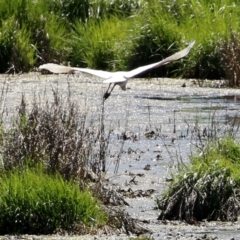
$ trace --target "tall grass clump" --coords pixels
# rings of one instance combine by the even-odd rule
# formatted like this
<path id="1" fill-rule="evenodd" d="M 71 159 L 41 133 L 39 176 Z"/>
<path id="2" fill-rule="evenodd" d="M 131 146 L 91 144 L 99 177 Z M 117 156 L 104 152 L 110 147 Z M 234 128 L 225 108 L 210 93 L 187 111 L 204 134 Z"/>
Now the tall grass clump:
<path id="1" fill-rule="evenodd" d="M 122 70 L 130 70 L 146 64 L 158 61 L 174 53 L 184 47 L 179 34 L 174 29 L 174 24 L 172 24 L 172 28 L 166 26 L 167 21 L 163 20 L 156 15 L 152 16 L 149 12 L 149 17 L 147 22 L 140 17 L 134 17 L 127 19 L 120 20 L 116 17 L 106 18 L 100 22 L 91 21 L 84 25 L 81 23 L 76 23 L 76 31 L 74 37 L 73 50 L 70 54 L 69 59 L 72 59 L 71 65 L 77 65 L 99 69 L 105 69 L 113 71 Z M 181 61 L 177 63 L 173 63 L 170 68 L 163 68 L 155 70 L 146 74 L 153 76 L 163 76 L 176 74 L 173 70 L 178 68 L 180 73 L 180 70 L 183 65 Z"/>
<path id="2" fill-rule="evenodd" d="M 192 38 L 197 41 L 194 50 L 189 58 L 190 62 L 187 67 L 188 77 L 206 79 L 224 79 L 226 76 L 223 63 L 221 60 L 222 56 L 221 51 L 221 40 L 226 39 L 231 42 L 230 37 L 231 27 L 234 29 L 238 29 L 239 16 L 236 10 L 235 5 L 232 1 L 216 1 L 213 3 L 202 0 L 203 1 L 192 1 L 180 0 L 167 4 L 167 1 L 164 1 L 163 8 L 166 12 L 170 13 L 171 18 L 176 20 L 178 24 L 178 31 L 184 35 L 186 39 Z"/>
<path id="3" fill-rule="evenodd" d="M 66 27 L 67 24 L 61 19 L 54 15 L 49 15 L 41 19 L 41 23 L 42 27 L 39 29 L 34 29 L 33 34 L 33 38 L 36 43 L 35 46 L 35 53 L 37 60 L 36 62 L 41 63 L 52 62 L 59 63 L 63 63 L 67 64 L 68 60 L 67 56 L 71 48 L 71 42 L 69 39 L 71 35 L 71 31 Z"/>
<path id="4" fill-rule="evenodd" d="M 58 62 L 62 60 L 62 56 L 66 53 L 66 47 L 68 43 L 65 39 L 67 40 L 65 32 L 69 28 L 69 24 L 60 16 L 55 16 L 50 10 L 49 2 L 44 0 L 36 1 L 19 0 L 15 1 L 10 0 L 6 5 L 6 1 L 0 1 L 0 14 L 1 18 L 0 25 L 0 49 L 2 50 L 0 54 L 0 61 L 5 63 L 1 65 L 0 72 L 3 73 L 9 71 L 18 73 L 22 71 L 27 72 L 33 68 L 37 64 L 47 61 L 53 61 Z"/>
<path id="5" fill-rule="evenodd" d="M 97 69 L 116 70 L 123 69 L 125 60 L 124 57 L 126 57 L 129 51 L 129 45 L 131 45 L 131 42 L 128 37 L 128 34 L 131 34 L 129 27 L 131 23 L 128 19 L 124 20 L 120 20 L 115 17 L 109 19 L 105 19 L 100 22 L 94 21 L 90 21 L 84 25 L 81 23 L 77 23 L 75 33 L 73 36 L 73 40 L 72 51 L 69 58 L 72 59 L 71 64 L 77 66 L 75 65 L 86 66 Z M 119 56 L 123 56 L 122 58 Z"/>
<path id="6" fill-rule="evenodd" d="M 34 66 L 35 62 L 35 51 L 31 44 L 31 37 L 29 33 L 25 27 L 20 28 L 19 23 L 15 22 L 13 18 L 6 20 L 3 25 L 0 29 L 1 32 L 0 37 L 0 61 L 1 65 L 0 68 L 0 72 L 3 72 L 7 70 L 11 70 L 13 72 L 27 71 L 30 68 Z"/>
<path id="7" fill-rule="evenodd" d="M 162 16 L 160 17 L 158 12 L 153 12 L 150 10 L 145 12 L 144 17 L 136 17 L 132 25 L 133 33 L 129 38 L 129 43 L 132 37 L 134 42 L 130 45 L 129 53 L 126 60 L 126 68 L 130 70 L 138 67 L 144 65 L 159 61 L 180 50 L 183 45 L 181 39 L 182 41 L 182 36 L 178 33 L 173 22 L 169 22 L 168 19 L 164 19 Z M 157 69 L 152 70 L 149 72 L 141 74 L 141 76 L 174 76 L 173 69 L 179 69 L 180 72 L 181 60 L 176 63 L 171 64 L 171 66 L 166 68 L 164 67 Z"/>
<path id="8" fill-rule="evenodd" d="M 47 173 L 53 173 L 58 172 L 66 180 L 74 179 L 83 181 L 88 178 L 88 173 L 94 172 L 98 177 L 103 170 L 103 162 L 99 155 L 107 149 L 100 149 L 99 144 L 102 139 L 100 127 L 93 124 L 88 124 L 86 118 L 86 113 L 81 111 L 81 109 L 68 98 L 65 100 L 61 97 L 58 92 L 53 90 L 53 102 L 46 101 L 43 105 L 38 103 L 36 99 L 31 103 L 32 108 L 28 109 L 28 104 L 23 96 L 14 121 L 8 128 L 4 129 L 2 134 L 1 151 L 3 161 L 4 169 L 10 171 L 20 166 L 27 166 L 30 168 L 34 168 L 40 164 L 45 166 Z M 104 141 L 109 142 L 104 136 Z M 104 145 L 107 148 L 107 144 Z"/>
<path id="9" fill-rule="evenodd" d="M 65 182 L 59 174 L 51 175 L 45 174 L 41 168 L 36 168 L 35 170 L 25 169 L 21 168 L 14 171 L 2 173 L 0 177 L 1 181 L 0 188 L 0 234 L 51 234 L 58 230 L 71 230 L 77 224 L 83 227 L 98 226 L 106 223 L 106 214 L 101 210 L 100 205 L 87 191 L 79 191 L 79 187 L 74 182 Z"/>
<path id="10" fill-rule="evenodd" d="M 49 12 L 53 12 L 55 15 L 60 16 L 65 19 L 69 22 L 71 23 L 77 20 L 84 22 L 89 18 L 89 12 L 90 14 L 89 8 L 90 10 L 91 2 L 88 0 L 83 0 L 79 1 L 73 0 L 60 0 L 62 1 L 57 0 L 51 1 L 45 1 L 47 0 L 43 1 L 48 5 L 48 10 Z"/>
<path id="11" fill-rule="evenodd" d="M 200 221 L 204 219 L 211 220 L 227 220 L 234 221 L 238 218 L 240 203 L 239 205 L 240 195 L 239 189 L 240 185 L 240 144 L 231 137 L 224 137 L 226 138 L 216 140 L 208 144 L 202 153 L 191 157 L 191 163 L 187 166 L 181 168 L 177 174 L 173 175 L 173 181 L 171 182 L 169 187 L 161 197 L 156 201 L 161 212 L 159 219 L 184 220 L 191 222 Z"/>
<path id="12" fill-rule="evenodd" d="M 221 57 L 222 65 L 226 74 L 226 78 L 228 81 L 226 85 L 227 85 L 231 87 L 240 87 L 240 40 L 240 36 L 236 31 L 232 31 L 231 34 L 230 41 L 226 39 L 223 39 L 221 43 L 221 47 L 220 47 L 222 58 Z"/>
<path id="13" fill-rule="evenodd" d="M 193 61 L 190 64 L 191 69 L 188 69 L 189 75 L 190 76 L 194 78 L 207 79 L 225 79 L 225 73 L 223 63 L 221 60 L 222 58 L 220 47 L 220 43 L 223 38 L 223 37 L 219 36 L 219 40 L 217 36 L 213 37 L 212 35 L 201 42 L 202 43 L 197 46 L 197 48 L 192 55 L 191 60 L 189 61 Z"/>

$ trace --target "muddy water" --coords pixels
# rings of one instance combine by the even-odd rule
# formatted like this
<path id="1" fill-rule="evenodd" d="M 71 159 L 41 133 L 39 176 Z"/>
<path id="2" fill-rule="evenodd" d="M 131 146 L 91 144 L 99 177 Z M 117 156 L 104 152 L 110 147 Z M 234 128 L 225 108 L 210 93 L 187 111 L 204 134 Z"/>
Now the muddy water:
<path id="1" fill-rule="evenodd" d="M 195 146 L 199 144 L 197 133 L 205 136 L 213 134 L 224 134 L 225 130 L 232 129 L 233 122 L 237 126 L 239 122 L 240 89 L 225 89 L 209 87 L 199 87 L 191 80 L 156 79 L 142 80 L 133 79 L 128 84 L 129 88 L 125 93 L 116 87 L 110 98 L 105 101 L 104 108 L 104 121 L 106 133 L 111 130 L 107 161 L 107 177 L 114 188 L 119 188 L 130 191 L 154 189 L 156 191 L 149 197 L 125 198 L 130 206 L 124 208 L 134 217 L 147 221 L 145 226 L 153 231 L 153 239 L 197 239 L 205 234 L 222 239 L 240 239 L 239 223 L 202 223 L 200 227 L 186 225 L 182 223 L 168 223 L 164 225 L 156 220 L 159 212 L 154 210 L 156 197 L 160 195 L 166 187 L 168 178 L 175 169 L 175 164 L 179 161 L 188 162 L 190 153 L 195 151 Z M 34 96 L 43 104 L 47 100 L 52 101 L 52 89 L 59 91 L 63 97 L 67 98 L 70 92 L 72 100 L 81 105 L 83 110 L 88 112 L 89 122 L 99 122 L 102 106 L 102 96 L 107 86 L 102 84 L 100 80 L 87 78 L 80 75 L 67 77 L 54 75 L 44 76 L 37 73 L 20 76 L 1 76 L 2 88 L 6 93 L 1 106 L 1 113 L 4 109 L 6 123 L 10 121 L 20 102 L 22 94 L 31 102 Z M 127 236 L 111 236 L 115 239 L 123 239 Z M 116 169 L 117 158 L 120 166 Z M 181 87 L 184 82 L 187 87 Z M 102 239 L 107 238 L 102 235 Z"/>

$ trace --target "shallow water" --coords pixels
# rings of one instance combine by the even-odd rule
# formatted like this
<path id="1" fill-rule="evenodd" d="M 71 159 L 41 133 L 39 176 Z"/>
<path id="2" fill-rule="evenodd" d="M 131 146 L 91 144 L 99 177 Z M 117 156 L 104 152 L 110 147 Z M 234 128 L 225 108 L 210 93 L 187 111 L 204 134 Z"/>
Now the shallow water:
<path id="1" fill-rule="evenodd" d="M 207 135 L 216 133 L 219 135 L 239 124 L 240 89 L 226 89 L 207 87 L 198 87 L 190 80 L 158 79 L 145 80 L 132 79 L 128 85 L 129 89 L 124 92 L 116 87 L 111 96 L 105 102 L 104 117 L 105 131 L 112 130 L 110 137 L 109 151 L 107 159 L 107 176 L 112 184 L 123 189 L 154 189 L 155 193 L 150 198 L 128 199 L 130 206 L 125 209 L 136 218 L 151 220 L 152 225 L 146 226 L 156 230 L 161 228 L 157 221 L 158 211 L 153 210 L 155 198 L 166 188 L 166 178 L 170 177 L 169 173 L 174 171 L 177 161 L 189 162 L 189 156 L 199 142 L 197 136 L 198 132 L 203 135 L 203 139 L 207 139 Z M 22 95 L 31 103 L 34 97 L 44 104 L 46 100 L 52 101 L 52 89 L 57 90 L 66 99 L 70 91 L 72 100 L 81 105 L 83 110 L 88 111 L 89 123 L 93 121 L 98 122 L 101 115 L 102 103 L 102 96 L 107 86 L 102 84 L 100 80 L 87 78 L 80 75 L 67 77 L 54 75 L 44 76 L 37 73 L 19 76 L 1 76 L 2 84 L 2 91 L 6 91 L 5 98 L 1 99 L 1 112 L 4 112 L 6 123 L 10 121 L 20 103 Z M 220 239 L 223 235 L 219 226 L 213 229 L 206 226 L 202 231 L 209 231 Z M 180 227 L 185 235 L 192 231 L 197 232 L 196 227 Z M 230 230 L 236 239 L 238 222 L 236 228 Z M 120 164 L 116 175 L 115 171 L 118 155 Z M 136 184 L 129 184 L 135 175 Z M 161 239 L 156 236 L 161 232 L 156 232 L 155 239 Z M 162 229 L 161 233 L 169 234 L 165 231 Z M 126 140 L 121 139 L 124 133 Z M 184 82 L 187 87 L 181 87 Z M 123 145 L 123 152 L 119 151 Z M 225 232 L 229 230 L 226 227 Z"/>
<path id="2" fill-rule="evenodd" d="M 111 128 L 112 132 L 110 138 L 111 139 L 110 150 L 113 157 L 108 159 L 109 172 L 113 171 L 114 164 L 121 145 L 123 144 L 124 153 L 121 156 L 119 172 L 129 171 L 133 169 L 142 169 L 142 165 L 151 163 L 160 164 L 159 174 L 165 174 L 161 171 L 163 164 L 167 167 L 171 162 L 170 153 L 182 158 L 183 161 L 188 161 L 188 156 L 195 141 L 196 129 L 201 133 L 209 134 L 214 131 L 219 131 L 219 135 L 224 130 L 230 128 L 233 123 L 238 124 L 239 118 L 240 90 L 236 89 L 224 89 L 207 87 L 203 88 L 194 85 L 191 80 L 158 79 L 144 80 L 133 79 L 128 85 L 129 89 L 124 92 L 116 87 L 110 98 L 105 101 L 105 117 L 104 121 L 106 131 Z M 91 121 L 99 122 L 102 104 L 102 95 L 107 86 L 103 84 L 98 79 L 89 79 L 82 76 L 70 76 L 67 82 L 67 76 L 59 76 L 55 75 L 43 76 L 37 73 L 28 75 L 7 77 L 2 76 L 2 80 L 10 80 L 1 88 L 6 90 L 5 103 L 1 105 L 5 107 L 6 122 L 11 120 L 12 112 L 16 111 L 20 103 L 22 94 L 32 102 L 34 96 L 41 102 L 49 101 L 53 98 L 52 89 L 57 89 L 62 96 L 67 98 L 68 94 L 68 90 L 70 90 L 72 101 L 75 101 L 82 106 L 83 110 L 86 110 Z M 125 141 L 119 139 L 123 133 L 130 139 Z M 188 87 L 180 87 L 184 81 Z M 129 164 L 134 165 L 134 167 L 129 167 Z"/>

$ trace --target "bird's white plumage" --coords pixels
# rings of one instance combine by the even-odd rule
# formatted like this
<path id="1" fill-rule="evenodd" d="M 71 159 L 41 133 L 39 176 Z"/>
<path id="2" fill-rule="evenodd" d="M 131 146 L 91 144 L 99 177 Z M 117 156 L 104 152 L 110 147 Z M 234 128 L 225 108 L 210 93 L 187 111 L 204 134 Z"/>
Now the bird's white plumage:
<path id="1" fill-rule="evenodd" d="M 44 64 L 40 66 L 39 65 L 39 69 L 45 69 L 53 73 L 67 73 L 82 72 L 97 76 L 98 77 L 102 78 L 107 79 L 111 77 L 112 77 L 113 73 L 111 72 L 104 71 L 100 70 L 96 70 L 92 69 L 84 68 L 70 67 L 56 64 L 52 63 L 46 63 L 48 64 Z"/>
<path id="2" fill-rule="evenodd" d="M 131 78 L 137 75 L 150 69 L 159 67 L 163 65 L 165 65 L 173 61 L 175 61 L 184 57 L 188 54 L 195 43 L 195 41 L 192 41 L 188 46 L 188 47 L 166 58 L 161 61 L 151 64 L 143 66 L 140 67 L 130 71 L 125 74 L 126 79 L 127 78 Z"/>
<path id="3" fill-rule="evenodd" d="M 125 77 L 125 73 L 128 73 L 126 72 L 114 72 L 114 73 L 110 78 L 103 81 L 105 83 L 116 83 L 125 82 L 128 78 Z"/>
<path id="4" fill-rule="evenodd" d="M 123 71 L 111 72 L 99 70 L 84 68 L 71 67 L 50 63 L 44 64 L 39 67 L 39 69 L 45 69 L 51 71 L 49 72 L 58 73 L 68 73 L 81 72 L 86 73 L 105 79 L 103 82 L 105 83 L 114 84 L 113 88 L 111 90 L 109 94 L 107 89 L 105 99 L 109 96 L 115 85 L 119 85 L 122 89 L 122 90 L 126 90 L 126 85 L 129 79 L 133 77 L 150 69 L 159 67 L 163 65 L 165 65 L 173 61 L 175 61 L 184 57 L 188 54 L 195 43 L 195 41 L 191 41 L 188 46 L 184 49 L 158 62 L 143 66 L 137 68 L 130 71 Z M 108 90 L 111 87 L 109 86 Z"/>
<path id="5" fill-rule="evenodd" d="M 109 72 L 100 70 L 97 70 L 85 68 L 74 68 L 76 67 L 72 68 L 74 71 L 78 71 L 90 74 L 101 78 L 106 79 L 111 78 L 114 74 L 113 72 Z"/>

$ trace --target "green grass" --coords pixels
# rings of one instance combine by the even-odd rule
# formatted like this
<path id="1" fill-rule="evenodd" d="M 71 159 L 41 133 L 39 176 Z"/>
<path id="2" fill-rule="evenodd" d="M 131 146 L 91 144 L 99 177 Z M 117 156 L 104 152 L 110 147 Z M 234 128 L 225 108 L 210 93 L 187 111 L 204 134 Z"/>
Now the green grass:
<path id="1" fill-rule="evenodd" d="M 128 70 L 139 67 L 140 66 L 159 61 L 163 59 L 185 47 L 181 34 L 177 31 L 176 26 L 173 22 L 170 22 L 162 16 L 161 17 L 157 11 L 152 12 L 150 8 L 144 12 L 144 18 L 140 15 L 135 18 L 131 25 L 133 33 L 128 39 L 128 42 L 133 42 L 130 46 L 130 50 L 126 60 L 126 65 L 125 69 Z M 174 76 L 174 70 L 179 69 L 183 66 L 179 60 L 177 63 L 173 63 L 169 66 L 156 69 L 150 71 L 141 76 Z"/>
<path id="2" fill-rule="evenodd" d="M 187 10 L 189 14 L 182 13 L 183 21 L 179 21 L 180 32 L 182 32 L 187 39 L 192 38 L 196 40 L 196 44 L 195 49 L 192 53 L 190 59 L 192 63 L 189 67 L 191 72 L 191 77 L 198 78 L 218 79 L 225 78 L 226 74 L 224 68 L 225 62 L 221 61 L 222 57 L 221 50 L 222 46 L 221 42 L 224 40 L 230 41 L 231 29 L 238 29 L 239 16 L 235 9 L 234 4 L 227 0 L 223 3 L 222 1 L 218 1 L 213 4 L 203 1 L 197 2 L 193 1 L 188 5 L 185 4 L 185 8 L 181 9 L 181 11 Z M 181 1 L 177 2 L 180 6 Z M 189 12 L 189 8 L 192 10 Z"/>
<path id="3" fill-rule="evenodd" d="M 231 36 L 232 31 L 238 32 L 239 26 L 239 13 L 234 1 L 228 0 L 217 1 L 210 3 L 205 0 L 195 1 L 180 0 L 171 2 L 154 0 L 148 1 L 133 0 L 129 1 L 125 0 L 107 1 L 98 0 L 70 1 L 25 0 L 7 1 L 0 0 L 0 51 L 1 73 L 11 70 L 12 72 L 29 71 L 34 67 L 46 62 L 71 63 L 71 65 L 95 68 L 106 70 L 127 70 L 159 60 L 182 48 L 191 40 L 196 40 L 196 44 L 190 54 L 185 59 L 148 73 L 147 76 L 179 76 L 206 79 L 223 79 L 227 77 L 231 81 L 237 81 L 229 73 L 231 68 L 231 57 L 223 58 L 233 40 Z M 234 46 L 232 54 L 237 53 L 239 46 Z M 229 85 L 238 86 L 239 82 Z"/>
<path id="4" fill-rule="evenodd" d="M 192 156 L 190 164 L 186 167 L 182 167 L 176 175 L 173 175 L 173 181 L 163 195 L 157 200 L 158 206 L 162 211 L 159 219 L 179 219 L 188 221 L 201 220 L 205 219 L 210 220 L 228 220 L 235 221 L 238 215 L 239 200 L 240 198 L 238 191 L 240 184 L 240 144 L 232 139 L 230 136 L 210 143 L 200 155 Z"/>
<path id="5" fill-rule="evenodd" d="M 126 57 L 128 53 L 131 43 L 128 38 L 128 35 L 131 34 L 130 29 L 130 22 L 128 19 L 124 20 L 120 20 L 114 16 L 109 19 L 104 19 L 100 22 L 93 20 L 84 25 L 80 22 L 76 23 L 75 27 L 76 27 L 74 35 L 72 37 L 72 50 L 70 58 L 72 60 L 71 64 L 75 66 L 77 65 L 82 66 L 87 66 L 93 68 L 111 70 L 118 70 L 123 67 L 127 67 L 124 64 L 124 57 L 120 58 L 118 57 L 121 55 Z"/>
<path id="6" fill-rule="evenodd" d="M 105 214 L 101 209 L 99 204 L 88 191 L 80 191 L 77 185 L 72 182 L 66 182 L 58 175 L 46 175 L 41 168 L 37 168 L 34 170 L 24 169 L 7 172 L 1 174 L 0 194 L 0 234 L 48 234 L 52 233 L 58 229 L 62 229 L 69 230 L 75 224 L 85 225 L 87 227 L 94 225 L 95 226 L 105 224 L 107 219 Z"/>
<path id="7" fill-rule="evenodd" d="M 207 172 L 205 171 L 208 170 L 209 166 L 214 166 L 212 165 L 216 164 L 220 167 L 226 168 L 226 169 L 231 175 L 231 176 L 236 183 L 240 184 L 240 170 L 238 166 L 240 166 L 240 144 L 236 141 L 235 141 L 230 137 L 226 137 L 228 138 L 221 139 L 218 141 L 209 144 L 206 148 L 202 156 L 193 156 L 191 160 L 192 168 L 193 171 Z"/>
<path id="8" fill-rule="evenodd" d="M 181 43 L 181 39 L 176 30 L 174 32 L 174 24 L 171 28 L 166 26 L 166 21 L 164 21 L 156 15 L 152 16 L 149 12 L 145 17 L 148 18 L 148 23 L 142 23 L 146 21 L 139 17 L 133 17 L 130 19 L 123 19 L 121 20 L 115 17 L 107 18 L 104 19 L 100 22 L 93 20 L 84 25 L 80 23 L 76 23 L 76 33 L 73 37 L 74 41 L 73 50 L 70 57 L 73 61 L 70 63 L 75 66 L 77 65 L 85 67 L 100 69 L 105 69 L 115 71 L 124 69 L 129 70 L 151 62 L 155 62 L 174 53 L 185 46 Z M 180 68 L 183 65 L 179 62 L 178 64 L 172 64 L 172 68 L 168 68 L 168 71 L 160 70 L 152 71 L 152 75 L 167 76 L 168 72 L 172 73 L 174 69 Z M 175 43 L 169 50 L 168 48 L 173 43 Z"/>

